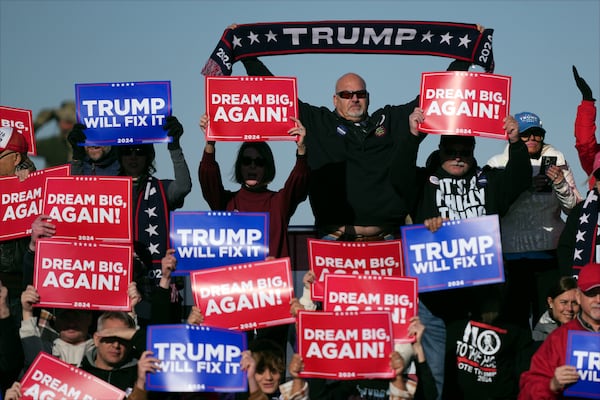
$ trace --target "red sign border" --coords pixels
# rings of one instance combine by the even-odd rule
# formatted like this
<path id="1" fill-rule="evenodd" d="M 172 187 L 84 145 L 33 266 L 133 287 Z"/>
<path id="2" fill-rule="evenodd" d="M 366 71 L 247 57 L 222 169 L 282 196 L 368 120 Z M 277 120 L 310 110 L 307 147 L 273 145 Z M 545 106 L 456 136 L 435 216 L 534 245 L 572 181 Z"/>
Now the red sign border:
<path id="1" fill-rule="evenodd" d="M 127 248 L 130 254 L 129 258 L 133 260 L 133 247 L 128 244 L 122 243 L 94 242 L 88 241 L 64 240 L 51 238 L 49 239 L 41 239 L 37 241 L 34 265 L 33 285 L 37 288 L 41 288 L 41 282 L 38 282 L 39 275 L 35 266 L 38 265 L 43 252 L 40 248 L 47 244 L 51 244 L 72 245 L 79 242 L 83 247 L 90 247 L 94 246 L 99 247 L 107 247 L 111 248 L 118 247 Z M 112 304 L 106 304 L 94 303 L 95 297 L 89 301 L 90 306 L 80 307 L 75 306 L 70 303 L 53 302 L 43 301 L 43 297 L 41 296 L 40 302 L 33 305 L 35 307 L 52 307 L 68 309 L 101 310 L 122 311 L 127 312 L 131 311 L 131 304 L 129 296 L 126 296 L 126 301 L 125 305 L 120 306 Z M 133 263 L 131 263 L 123 283 L 127 282 L 126 288 L 132 282 L 133 270 Z M 81 300 L 84 304 L 87 300 Z M 61 290 L 70 290 L 64 288 Z"/>
<path id="2" fill-rule="evenodd" d="M 506 116 L 510 115 L 510 102 L 512 78 L 511 76 L 488 73 L 480 72 L 442 71 L 444 72 L 423 72 L 420 87 L 420 93 L 422 94 L 427 78 L 430 77 L 442 75 L 449 76 L 459 73 L 477 76 L 481 76 L 482 75 L 490 79 L 498 79 L 507 81 L 507 92 L 506 90 L 507 98 L 506 103 L 504 106 Z M 493 134 L 488 132 L 483 132 L 475 131 L 471 134 L 460 134 L 453 132 L 449 132 L 445 130 L 437 130 L 423 127 L 421 122 L 418 127 L 420 131 L 430 134 L 445 135 L 472 136 L 507 140 L 508 136 L 506 133 L 502 136 L 497 134 Z M 424 96 L 420 95 L 419 98 L 419 107 L 423 109 Z"/>
<path id="3" fill-rule="evenodd" d="M 205 76 L 205 101 L 207 113 L 210 121 L 209 107 L 211 104 L 209 97 L 210 87 L 211 82 L 239 80 L 241 81 L 246 80 L 255 82 L 260 80 L 267 81 L 282 81 L 291 83 L 295 98 L 291 107 L 293 110 L 292 114 L 297 117 L 299 116 L 297 78 L 295 77 L 271 76 L 254 76 L 250 77 L 240 76 Z M 251 140 L 242 136 L 227 136 L 213 135 L 209 124 L 209 125 L 206 131 L 206 140 L 212 140 L 225 142 L 262 141 L 297 141 L 297 138 L 287 135 L 260 135 L 260 138 Z"/>

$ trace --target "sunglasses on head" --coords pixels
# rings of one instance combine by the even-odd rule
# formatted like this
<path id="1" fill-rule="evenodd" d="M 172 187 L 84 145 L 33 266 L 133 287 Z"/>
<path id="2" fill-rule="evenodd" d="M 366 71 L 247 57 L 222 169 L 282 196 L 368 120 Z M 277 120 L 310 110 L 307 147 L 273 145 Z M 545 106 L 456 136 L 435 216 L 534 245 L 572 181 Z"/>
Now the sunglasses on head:
<path id="1" fill-rule="evenodd" d="M 469 149 L 464 150 L 452 149 L 444 149 L 442 150 L 444 154 L 445 155 L 451 158 L 461 158 L 472 157 L 473 155 L 473 150 Z"/>
<path id="2" fill-rule="evenodd" d="M 122 154 L 125 155 L 145 156 L 146 154 L 145 150 L 141 148 L 135 147 L 131 148 L 127 148 L 122 150 Z"/>
<path id="3" fill-rule="evenodd" d="M 369 95 L 368 94 L 367 90 L 362 89 L 364 90 L 350 91 L 345 91 L 347 90 L 337 92 L 336 95 L 341 98 L 346 99 L 352 99 L 355 94 L 359 99 L 365 98 Z"/>
<path id="4" fill-rule="evenodd" d="M 265 165 L 265 161 L 264 159 L 260 157 L 254 158 L 244 156 L 241 160 L 242 165 L 246 166 L 250 166 L 253 162 L 255 166 L 260 167 L 264 167 Z"/>

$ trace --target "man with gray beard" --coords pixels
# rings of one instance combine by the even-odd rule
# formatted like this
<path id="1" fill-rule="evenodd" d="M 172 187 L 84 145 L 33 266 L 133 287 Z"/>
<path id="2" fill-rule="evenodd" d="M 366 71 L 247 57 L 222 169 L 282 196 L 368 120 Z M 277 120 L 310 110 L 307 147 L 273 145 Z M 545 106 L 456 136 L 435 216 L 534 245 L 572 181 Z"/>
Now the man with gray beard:
<path id="1" fill-rule="evenodd" d="M 509 159 L 505 169 L 479 168 L 474 157 L 475 138 L 466 136 L 444 135 L 440 137 L 439 148 L 429 156 L 425 167 L 417 167 L 417 155 L 421 140 L 415 135 L 407 137 L 397 151 L 390 170 L 390 178 L 396 191 L 408 201 L 411 211 L 410 215 L 414 223 L 424 224 L 432 233 L 439 229 L 444 221 L 471 218 L 494 214 L 504 215 L 514 200 L 531 185 L 531 166 L 526 146 L 520 139 L 517 121 L 510 115 L 503 123 L 509 138 Z M 479 287 L 438 292 L 420 293 L 418 314 L 427 331 L 423 338 L 423 345 L 426 357 L 439 387 L 443 384 L 444 355 L 439 349 L 445 349 L 446 333 L 446 323 L 467 317 L 472 307 L 478 303 Z M 423 109 L 416 108 L 409 118 L 411 123 L 422 123 L 425 117 Z"/>

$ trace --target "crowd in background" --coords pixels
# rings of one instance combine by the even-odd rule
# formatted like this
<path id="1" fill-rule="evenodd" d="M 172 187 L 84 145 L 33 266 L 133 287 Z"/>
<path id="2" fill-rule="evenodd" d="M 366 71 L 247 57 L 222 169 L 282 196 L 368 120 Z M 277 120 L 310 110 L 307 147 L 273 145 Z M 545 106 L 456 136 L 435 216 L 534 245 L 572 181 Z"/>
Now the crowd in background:
<path id="1" fill-rule="evenodd" d="M 294 327 L 288 325 L 248 332 L 249 348 L 242 358 L 242 366 L 248 375 L 248 394 L 162 394 L 145 391 L 146 374 L 156 372 L 160 361 L 145 349 L 145 329 L 149 324 L 180 323 L 202 324 L 203 316 L 196 307 L 186 310 L 181 298 L 182 281 L 170 277 L 178 264 L 173 250 L 168 248 L 169 212 L 181 208 L 193 184 L 180 142 L 184 129 L 175 116 L 168 117 L 163 128 L 173 140 L 166 146 L 173 164 L 174 179 L 155 178 L 155 145 L 85 146 L 85 126 L 76 123 L 74 104 L 65 101 L 58 110 L 43 110 L 35 120 L 38 127 L 55 118 L 61 131 L 54 137 L 38 142 L 38 154 L 46 158 L 47 166 L 71 163 L 73 175 L 129 176 L 133 179 L 134 278 L 128 289 L 133 311 L 94 313 L 82 310 L 46 310 L 33 307 L 41 299 L 31 280 L 37 239 L 54 236 L 56 226 L 42 214 L 33 222 L 31 237 L 0 242 L 0 387 L 10 400 L 21 398 L 20 377 L 40 351 L 47 352 L 126 391 L 128 398 L 371 399 L 523 399 L 562 398 L 564 389 L 578 380 L 577 372 L 565 362 L 565 329 L 600 331 L 600 254 L 596 254 L 600 168 L 600 147 L 595 136 L 596 107 L 591 89 L 573 66 L 575 82 L 583 97 L 575 116 L 575 142 L 582 167 L 591 179 L 584 196 L 575 185 L 572 168 L 561 151 L 550 144 L 542 120 L 543 110 L 520 112 L 504 119 L 507 147 L 482 165 L 475 158 L 476 138 L 464 136 L 440 136 L 438 149 L 428 156 L 425 166 L 416 165 L 420 145 L 428 136 L 417 129 L 426 117 L 416 98 L 403 105 L 388 105 L 369 113 L 370 95 L 365 80 L 354 72 L 341 76 L 334 85 L 333 110 L 299 101 L 299 114 L 288 134 L 296 136 L 295 165 L 281 190 L 268 188 L 275 175 L 275 159 L 267 142 L 246 142 L 241 145 L 233 169 L 237 190 L 226 190 L 215 155 L 215 142 L 207 141 L 197 175 L 204 197 L 212 210 L 269 212 L 270 257 L 289 256 L 287 227 L 298 205 L 309 198 L 318 239 L 367 242 L 399 238 L 400 225 L 418 223 L 435 233 L 445 221 L 496 214 L 500 217 L 505 283 L 419 294 L 418 317 L 411 321 L 409 330 L 416 342 L 390 354 L 390 366 L 396 376 L 390 380 L 330 381 L 299 378 L 303 359 L 287 347 L 295 348 Z M 458 349 L 476 329 L 494 332 L 494 362 L 485 376 L 462 369 Z M 21 135 L 3 127 L 0 143 L 0 175 L 24 178 L 36 168 L 27 155 L 28 145 Z M 259 59 L 243 59 L 248 75 L 273 75 Z M 320 309 L 306 294 L 292 302 L 291 311 Z M 447 70 L 467 70 L 470 63 L 454 60 Z M 150 207 L 158 209 L 154 218 L 139 211 Z M 305 289 L 315 280 L 310 271 L 304 278 Z M 158 226 L 156 238 L 145 229 L 152 223 Z M 199 121 L 203 132 L 210 122 L 205 114 Z"/>

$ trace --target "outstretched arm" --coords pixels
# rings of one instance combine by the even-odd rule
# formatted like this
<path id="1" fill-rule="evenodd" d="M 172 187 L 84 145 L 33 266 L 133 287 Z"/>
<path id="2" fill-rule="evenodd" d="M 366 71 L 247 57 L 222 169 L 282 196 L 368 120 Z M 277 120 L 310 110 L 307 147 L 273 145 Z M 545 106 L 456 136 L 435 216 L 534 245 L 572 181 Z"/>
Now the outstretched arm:
<path id="1" fill-rule="evenodd" d="M 596 111 L 595 100 L 593 97 L 591 89 L 585 80 L 581 78 L 575 66 L 573 66 L 573 73 L 576 84 L 582 95 L 582 101 L 578 107 L 574 126 L 575 144 L 582 168 L 588 175 L 592 174 L 593 170 L 594 157 L 600 149 L 600 145 L 597 141 L 595 136 L 596 128 L 595 119 L 596 121 Z"/>
<path id="2" fill-rule="evenodd" d="M 168 116 L 163 129 L 168 131 L 168 136 L 172 136 L 172 142 L 167 144 L 172 161 L 175 180 L 169 184 L 166 195 L 169 209 L 172 210 L 182 207 L 186 196 L 191 192 L 192 186 L 191 178 L 188 166 L 184 157 L 182 149 L 180 145 L 180 139 L 183 134 L 184 130 L 182 125 L 175 116 Z"/>

